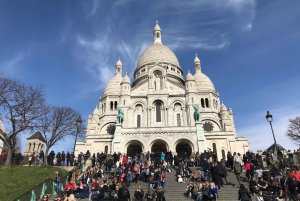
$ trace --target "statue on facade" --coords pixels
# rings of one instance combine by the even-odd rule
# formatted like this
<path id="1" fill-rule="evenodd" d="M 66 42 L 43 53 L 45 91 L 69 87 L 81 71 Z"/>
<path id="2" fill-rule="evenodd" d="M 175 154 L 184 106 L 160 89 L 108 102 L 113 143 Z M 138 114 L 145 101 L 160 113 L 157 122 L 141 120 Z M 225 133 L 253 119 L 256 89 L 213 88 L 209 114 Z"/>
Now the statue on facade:
<path id="1" fill-rule="evenodd" d="M 117 109 L 118 111 L 117 118 L 117 122 L 118 124 L 122 124 L 124 119 L 124 114 L 122 109 L 118 107 Z"/>
<path id="2" fill-rule="evenodd" d="M 155 85 L 156 90 L 160 90 L 161 88 L 160 83 L 161 85 L 160 81 L 161 83 L 159 76 L 158 78 L 158 74 L 157 76 L 156 74 Z"/>
<path id="3" fill-rule="evenodd" d="M 201 116 L 198 105 L 193 105 L 194 111 L 194 118 L 195 122 L 200 122 L 200 118 Z"/>

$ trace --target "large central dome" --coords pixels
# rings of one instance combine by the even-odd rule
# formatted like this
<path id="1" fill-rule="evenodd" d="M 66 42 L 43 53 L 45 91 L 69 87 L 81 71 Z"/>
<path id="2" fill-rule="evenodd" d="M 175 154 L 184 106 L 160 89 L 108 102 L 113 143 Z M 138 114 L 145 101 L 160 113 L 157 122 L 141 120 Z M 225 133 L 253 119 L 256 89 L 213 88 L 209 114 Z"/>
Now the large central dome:
<path id="1" fill-rule="evenodd" d="M 137 67 L 139 67 L 147 63 L 153 62 L 157 61 L 166 62 L 173 64 L 179 67 L 180 66 L 178 60 L 176 56 L 171 49 L 166 46 L 162 44 L 153 44 L 144 51 L 140 58 L 138 62 Z"/>
<path id="2" fill-rule="evenodd" d="M 158 22 L 156 22 L 156 25 L 153 32 L 154 40 L 153 44 L 144 51 L 141 56 L 138 62 L 137 67 L 138 68 L 148 63 L 156 62 L 156 61 L 169 63 L 177 66 L 180 67 L 178 60 L 176 56 L 172 50 L 166 46 L 162 44 L 161 37 L 161 30 L 158 24 Z"/>

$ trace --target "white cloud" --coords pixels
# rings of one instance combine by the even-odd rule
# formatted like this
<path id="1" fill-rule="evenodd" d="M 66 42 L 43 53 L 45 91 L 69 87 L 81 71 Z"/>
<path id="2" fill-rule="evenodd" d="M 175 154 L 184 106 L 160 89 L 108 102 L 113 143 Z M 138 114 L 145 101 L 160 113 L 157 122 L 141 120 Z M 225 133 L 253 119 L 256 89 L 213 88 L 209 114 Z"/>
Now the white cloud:
<path id="1" fill-rule="evenodd" d="M 13 57 L 6 61 L 5 61 L 0 64 L 0 68 L 1 72 L 6 74 L 7 75 L 11 75 L 17 72 L 18 70 L 21 66 L 21 62 L 24 58 L 25 57 L 24 53 L 20 52 L 22 53 L 18 53 Z"/>

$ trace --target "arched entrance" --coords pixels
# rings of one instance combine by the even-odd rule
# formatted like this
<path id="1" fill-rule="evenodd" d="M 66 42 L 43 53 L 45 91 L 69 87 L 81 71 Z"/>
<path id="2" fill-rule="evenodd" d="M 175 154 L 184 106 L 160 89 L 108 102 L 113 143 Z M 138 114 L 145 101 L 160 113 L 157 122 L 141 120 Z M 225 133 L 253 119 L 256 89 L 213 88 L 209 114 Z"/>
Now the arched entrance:
<path id="1" fill-rule="evenodd" d="M 176 146 L 176 151 L 177 155 L 180 160 L 182 159 L 183 155 L 185 152 L 190 156 L 192 153 L 192 145 L 190 141 L 183 139 L 181 140 L 179 140 Z"/>
<path id="2" fill-rule="evenodd" d="M 151 147 L 151 152 L 154 154 L 154 158 L 155 162 L 159 162 L 161 158 L 161 153 L 163 153 L 161 152 L 166 153 L 168 149 L 167 146 L 167 145 L 164 141 L 160 140 L 158 140 L 154 142 Z"/>
<path id="3" fill-rule="evenodd" d="M 139 153 L 139 154 L 143 151 L 143 147 L 142 143 L 136 140 L 132 141 L 131 141 L 128 146 L 127 149 L 127 156 L 133 157 L 137 154 L 135 153 Z"/>

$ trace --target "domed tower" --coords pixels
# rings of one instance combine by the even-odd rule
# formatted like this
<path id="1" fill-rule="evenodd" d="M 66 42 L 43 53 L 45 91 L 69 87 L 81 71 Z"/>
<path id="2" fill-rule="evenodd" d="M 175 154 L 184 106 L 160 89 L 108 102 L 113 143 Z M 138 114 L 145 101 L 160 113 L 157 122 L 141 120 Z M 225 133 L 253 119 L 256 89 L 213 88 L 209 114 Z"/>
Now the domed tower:
<path id="1" fill-rule="evenodd" d="M 185 83 L 182 70 L 176 56 L 172 50 L 166 46 L 162 44 L 162 32 L 160 27 L 157 21 L 153 31 L 153 44 L 144 51 L 140 57 L 136 68 L 134 72 L 134 80 L 132 84 L 132 90 L 134 90 L 138 87 L 146 83 L 148 84 L 147 88 L 151 90 L 168 90 L 167 82 L 172 83 L 178 86 L 183 90 L 185 90 Z"/>
<path id="2" fill-rule="evenodd" d="M 100 98 L 101 106 L 101 111 L 105 112 L 103 113 L 110 111 L 116 111 L 118 106 L 119 98 L 116 97 L 119 96 L 121 91 L 121 87 L 120 85 L 123 78 L 122 77 L 122 63 L 120 59 L 120 57 L 116 64 L 115 69 L 116 67 L 116 73 L 114 77 L 108 82 L 103 92 L 103 95 L 101 99 Z M 116 96 L 111 96 L 114 95 Z"/>
<path id="3" fill-rule="evenodd" d="M 191 92 L 195 93 L 196 91 L 196 82 L 193 76 L 188 69 L 188 74 L 186 76 L 185 86 L 186 88 L 186 93 L 191 93 Z"/>
<path id="4" fill-rule="evenodd" d="M 131 86 L 130 81 L 130 79 L 127 74 L 127 71 L 126 73 L 122 80 L 121 85 L 121 94 L 129 94 L 130 92 L 131 87 L 130 84 Z"/>

